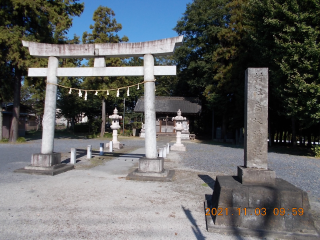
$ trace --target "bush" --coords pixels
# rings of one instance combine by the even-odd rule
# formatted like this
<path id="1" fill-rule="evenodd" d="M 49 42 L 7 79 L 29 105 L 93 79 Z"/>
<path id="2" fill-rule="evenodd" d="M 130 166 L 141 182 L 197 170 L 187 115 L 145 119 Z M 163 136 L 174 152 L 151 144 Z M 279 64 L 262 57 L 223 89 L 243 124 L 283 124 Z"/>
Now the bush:
<path id="1" fill-rule="evenodd" d="M 87 139 L 91 139 L 99 137 L 99 134 L 94 133 L 90 135 L 85 136 L 87 137 Z"/>
<path id="2" fill-rule="evenodd" d="M 132 123 L 131 124 L 132 128 L 139 129 L 143 128 L 142 127 L 142 122 L 134 122 Z"/>
<path id="3" fill-rule="evenodd" d="M 4 143 L 8 143 L 9 141 L 10 140 L 5 138 L 0 141 L 0 142 Z"/>
<path id="4" fill-rule="evenodd" d="M 104 135 L 104 137 L 108 138 L 112 138 L 112 133 L 110 132 L 106 132 Z"/>
<path id="5" fill-rule="evenodd" d="M 18 137 L 17 141 L 15 142 L 20 143 L 26 142 L 26 139 L 23 137 Z"/>
<path id="6" fill-rule="evenodd" d="M 82 133 L 89 132 L 89 125 L 86 123 L 82 124 L 84 123 L 78 123 L 80 124 L 75 124 L 74 128 L 74 132 L 77 133 Z"/>
<path id="7" fill-rule="evenodd" d="M 132 136 L 132 130 L 129 130 L 125 129 L 124 132 L 123 136 Z"/>
<path id="8" fill-rule="evenodd" d="M 315 155 L 315 157 L 320 157 L 320 145 L 315 145 L 317 146 L 313 146 L 312 149 Z"/>

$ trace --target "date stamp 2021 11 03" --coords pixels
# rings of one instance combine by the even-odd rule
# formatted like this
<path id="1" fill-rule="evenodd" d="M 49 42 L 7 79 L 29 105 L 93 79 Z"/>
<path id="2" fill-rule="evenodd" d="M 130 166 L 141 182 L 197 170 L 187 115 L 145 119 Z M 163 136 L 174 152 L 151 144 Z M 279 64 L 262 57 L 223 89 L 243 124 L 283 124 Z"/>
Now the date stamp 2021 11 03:
<path id="1" fill-rule="evenodd" d="M 238 215 L 238 216 L 242 215 L 246 216 L 248 215 L 265 216 L 268 214 L 272 214 L 276 216 L 292 215 L 293 216 L 301 216 L 305 213 L 304 212 L 303 208 L 290 208 L 292 209 L 278 208 L 269 209 L 263 208 L 256 208 L 255 207 L 254 212 L 251 213 L 247 212 L 247 208 L 241 208 L 231 209 L 233 210 L 226 208 L 207 208 L 205 209 L 206 213 L 206 216 L 211 216 L 209 215 L 216 216 L 223 216 Z"/>

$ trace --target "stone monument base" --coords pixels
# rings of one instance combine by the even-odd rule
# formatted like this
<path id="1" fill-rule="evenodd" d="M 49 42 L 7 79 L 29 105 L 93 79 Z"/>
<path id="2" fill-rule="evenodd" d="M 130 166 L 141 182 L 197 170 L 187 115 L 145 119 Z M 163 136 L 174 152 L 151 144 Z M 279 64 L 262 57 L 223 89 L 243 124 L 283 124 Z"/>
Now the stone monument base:
<path id="1" fill-rule="evenodd" d="M 263 169 L 251 168 L 247 168 L 242 166 L 238 166 L 238 176 L 242 184 L 250 184 L 257 185 L 262 184 L 266 185 L 267 184 L 271 185 L 275 185 L 275 181 L 276 177 L 275 171 Z"/>
<path id="2" fill-rule="evenodd" d="M 170 149 L 174 151 L 186 151 L 186 147 L 182 144 L 179 144 L 175 143 L 176 144 L 172 145 Z"/>
<path id="3" fill-rule="evenodd" d="M 29 165 L 24 168 L 18 169 L 13 172 L 25 173 L 43 175 L 54 175 L 74 169 L 74 165 L 72 164 L 61 164 L 61 153 L 53 153 L 49 154 L 35 153 L 37 154 L 32 154 L 31 161 L 31 165 Z"/>
<path id="4" fill-rule="evenodd" d="M 273 237 L 293 239 L 318 239 L 319 237 L 312 218 L 309 212 L 310 207 L 307 193 L 282 179 L 276 177 L 274 185 L 253 185 L 241 184 L 239 177 L 235 176 L 217 176 L 213 194 L 211 200 L 209 198 L 205 203 L 205 209 L 207 229 L 210 232 L 237 234 L 261 237 Z"/>

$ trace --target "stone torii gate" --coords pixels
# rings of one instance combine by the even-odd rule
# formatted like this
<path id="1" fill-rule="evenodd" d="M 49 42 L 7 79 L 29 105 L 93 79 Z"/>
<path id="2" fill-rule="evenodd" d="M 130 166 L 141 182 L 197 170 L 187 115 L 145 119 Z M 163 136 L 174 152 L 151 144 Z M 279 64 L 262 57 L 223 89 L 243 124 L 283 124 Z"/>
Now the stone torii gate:
<path id="1" fill-rule="evenodd" d="M 156 138 L 155 113 L 155 75 L 176 75 L 176 66 L 154 66 L 154 56 L 172 55 L 176 47 L 182 45 L 183 36 L 153 41 L 134 43 L 112 43 L 90 44 L 51 44 L 23 41 L 23 46 L 29 49 L 30 55 L 42 58 L 48 58 L 48 68 L 29 68 L 28 77 L 47 77 L 47 81 L 45 101 L 41 153 L 33 154 L 31 160 L 31 165 L 25 167 L 25 171 L 29 172 L 46 171 L 53 175 L 70 169 L 70 167 L 61 163 L 61 153 L 53 153 L 54 147 L 54 137 L 56 106 L 57 86 L 57 77 L 78 77 L 131 76 L 144 76 L 145 122 L 146 133 L 145 142 L 145 158 L 139 162 L 139 168 L 140 172 L 163 172 L 163 162 L 157 157 Z M 144 57 L 144 66 L 130 67 L 106 67 L 105 62 L 105 57 Z M 94 67 L 74 68 L 58 68 L 59 63 L 58 58 L 94 58 Z"/>

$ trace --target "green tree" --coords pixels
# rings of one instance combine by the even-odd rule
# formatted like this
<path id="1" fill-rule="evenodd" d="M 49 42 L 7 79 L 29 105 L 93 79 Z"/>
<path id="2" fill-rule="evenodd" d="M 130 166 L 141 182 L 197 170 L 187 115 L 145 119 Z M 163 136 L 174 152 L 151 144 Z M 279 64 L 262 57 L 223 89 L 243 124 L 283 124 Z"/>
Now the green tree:
<path id="1" fill-rule="evenodd" d="M 79 91 L 71 88 L 74 88 L 81 89 L 82 78 L 72 77 L 63 77 L 59 79 L 59 84 L 63 86 L 70 87 L 70 88 L 65 88 L 59 87 L 58 89 L 57 108 L 59 109 L 58 116 L 59 117 L 63 116 L 68 119 L 68 123 L 71 122 L 71 127 L 73 130 L 78 117 L 83 111 L 83 108 L 85 104 L 84 96 L 85 92 L 82 92 L 83 96 L 79 98 Z M 65 58 L 61 59 L 59 65 L 63 67 L 73 68 L 81 66 L 82 59 Z M 66 41 L 66 44 L 79 44 L 80 42 L 79 37 L 75 35 L 73 39 Z"/>
<path id="2" fill-rule="evenodd" d="M 29 56 L 27 48 L 22 47 L 22 40 L 52 43 L 59 43 L 65 39 L 65 35 L 68 29 L 72 24 L 72 17 L 81 15 L 83 8 L 83 4 L 76 3 L 79 0 L 70 0 L 66 1 L 62 0 L 50 1 L 34 0 L 36 1 L 10 0 L 2 0 L 0 3 L 0 46 L 2 50 L 1 59 L 5 59 L 1 63 L 9 66 L 10 71 L 13 75 L 14 97 L 14 102 L 13 117 L 11 125 L 10 137 L 10 141 L 15 142 L 18 136 L 18 122 L 20 111 L 20 93 L 21 83 L 23 76 L 27 75 L 27 68 L 36 65 L 37 60 Z"/>
<path id="3" fill-rule="evenodd" d="M 250 59 L 250 53 L 245 42 L 246 34 L 243 25 L 243 7 L 247 1 L 245 0 L 230 1 L 224 0 L 196 0 L 191 4 L 187 4 L 187 9 L 182 18 L 174 29 L 180 35 L 184 35 L 184 43 L 180 48 L 176 50 L 175 57 L 178 63 L 178 74 L 179 82 L 176 90 L 185 96 L 199 97 L 202 101 L 203 109 L 203 122 L 202 126 L 208 125 L 208 121 L 211 117 L 213 108 L 218 117 L 218 121 L 223 127 L 222 136 L 226 133 L 227 127 L 235 129 L 243 126 L 243 102 L 244 72 L 246 68 L 250 63 L 246 60 Z"/>
<path id="4" fill-rule="evenodd" d="M 93 15 L 94 25 L 90 25 L 90 29 L 92 29 L 92 33 L 85 32 L 83 33 L 82 42 L 85 43 L 112 43 L 127 42 L 129 38 L 125 36 L 121 38 L 116 33 L 122 29 L 122 25 L 115 20 L 115 14 L 113 10 L 107 7 L 99 6 Z M 91 77 L 84 80 L 83 86 L 89 89 L 97 89 L 101 90 L 105 89 L 116 89 L 120 87 L 128 85 L 128 79 L 124 77 Z M 99 92 L 99 97 L 102 102 L 102 115 L 101 134 L 101 138 L 104 134 L 105 130 L 105 108 L 106 100 L 110 106 L 112 102 L 116 102 L 116 91 L 110 91 L 108 96 L 107 92 Z M 124 65 L 123 61 L 119 58 L 109 58 L 105 60 L 106 66 L 122 66 Z M 90 58 L 88 62 L 89 67 L 93 67 L 94 63 L 94 59 Z M 121 91 L 121 94 L 125 91 Z"/>
<path id="5" fill-rule="evenodd" d="M 251 30 L 249 31 L 253 45 L 260 57 L 259 61 L 271 67 L 270 76 L 271 94 L 277 101 L 279 113 L 292 120 L 292 124 L 293 144 L 296 140 L 295 133 L 297 120 L 307 128 L 314 124 L 318 123 L 320 118 L 320 77 L 319 73 L 320 55 L 319 36 L 320 16 L 320 3 L 316 0 L 295 0 L 291 1 L 279 0 L 266 0 L 260 1 L 254 0 L 250 0 L 247 10 L 246 17 Z"/>

